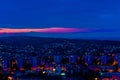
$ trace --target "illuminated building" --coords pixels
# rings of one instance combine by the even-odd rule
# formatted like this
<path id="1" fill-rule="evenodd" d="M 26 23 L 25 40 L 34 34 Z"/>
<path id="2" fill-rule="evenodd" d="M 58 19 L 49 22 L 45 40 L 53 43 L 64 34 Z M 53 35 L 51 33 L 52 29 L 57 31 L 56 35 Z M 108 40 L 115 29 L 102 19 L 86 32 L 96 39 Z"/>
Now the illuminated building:
<path id="1" fill-rule="evenodd" d="M 61 58 L 60 57 L 62 56 L 58 55 L 54 55 L 54 62 L 56 63 L 60 63 L 61 62 Z"/>
<path id="2" fill-rule="evenodd" d="M 88 65 L 91 64 L 91 57 L 93 56 L 89 55 L 86 55 L 85 57 L 85 61 Z"/>
<path id="3" fill-rule="evenodd" d="M 101 56 L 101 60 L 102 64 L 106 64 L 107 60 L 107 56 L 105 55 L 103 56 Z"/>
<path id="4" fill-rule="evenodd" d="M 18 66 L 21 70 L 23 67 L 23 60 L 20 58 L 17 59 L 18 65 Z"/>
<path id="5" fill-rule="evenodd" d="M 71 55 L 69 58 L 70 63 L 75 63 L 76 62 L 76 58 L 78 58 L 74 55 Z"/>
<path id="6" fill-rule="evenodd" d="M 32 66 L 35 67 L 37 67 L 37 58 L 36 57 L 32 57 L 32 62 L 33 62 Z"/>
<path id="7" fill-rule="evenodd" d="M 4 71 L 5 70 L 7 69 L 7 60 L 4 58 L 2 62 L 3 66 L 2 65 Z"/>

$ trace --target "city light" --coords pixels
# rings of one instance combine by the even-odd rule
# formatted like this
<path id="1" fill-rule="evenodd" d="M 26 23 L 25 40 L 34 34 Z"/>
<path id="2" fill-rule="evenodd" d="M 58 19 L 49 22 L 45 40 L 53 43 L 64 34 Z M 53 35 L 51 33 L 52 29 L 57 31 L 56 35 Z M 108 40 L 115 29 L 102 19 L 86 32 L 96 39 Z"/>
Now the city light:
<path id="1" fill-rule="evenodd" d="M 65 76 L 66 74 L 65 73 L 61 73 L 61 76 Z"/>
<path id="2" fill-rule="evenodd" d="M 47 71 L 43 71 L 43 74 L 47 73 L 45 72 Z"/>

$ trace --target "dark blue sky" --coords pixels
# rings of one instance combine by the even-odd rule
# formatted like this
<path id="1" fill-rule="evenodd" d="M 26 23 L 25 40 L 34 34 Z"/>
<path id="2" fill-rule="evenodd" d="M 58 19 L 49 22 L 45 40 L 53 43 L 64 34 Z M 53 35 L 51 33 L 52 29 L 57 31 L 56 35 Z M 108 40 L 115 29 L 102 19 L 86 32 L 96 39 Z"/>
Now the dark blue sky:
<path id="1" fill-rule="evenodd" d="M 37 33 L 31 34 L 33 35 L 44 36 L 42 35 L 49 36 L 66 37 L 79 38 L 96 38 L 111 39 L 116 38 L 116 39 L 120 38 L 119 32 L 120 28 L 119 29 L 120 23 L 119 24 L 120 18 L 120 4 L 119 6 L 120 1 L 118 0 L 1 0 L 0 3 L 0 27 L 3 28 L 35 28 L 62 27 L 81 28 L 89 28 L 91 29 L 98 28 L 102 31 L 97 32 L 85 33 L 77 33 L 63 34 L 65 35 L 61 34 L 39 34 L 41 33 L 35 34 Z M 111 29 L 114 29 L 112 32 Z"/>

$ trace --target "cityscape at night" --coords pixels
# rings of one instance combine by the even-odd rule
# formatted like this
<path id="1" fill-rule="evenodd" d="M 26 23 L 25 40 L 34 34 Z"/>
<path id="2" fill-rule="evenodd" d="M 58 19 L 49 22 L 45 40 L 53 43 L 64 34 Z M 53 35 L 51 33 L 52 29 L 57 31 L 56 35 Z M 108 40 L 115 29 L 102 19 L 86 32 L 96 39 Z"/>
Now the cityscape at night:
<path id="1" fill-rule="evenodd" d="M 0 3 L 0 80 L 120 80 L 120 25 L 119 20 L 120 22 L 120 9 L 119 0 L 1 0 Z"/>
<path id="2" fill-rule="evenodd" d="M 119 75 L 120 69 L 120 41 L 102 40 L 95 40 L 75 39 L 55 38 L 36 37 L 20 36 L 12 36 L 10 37 L 1 37 L 0 40 L 0 75 L 1 80 L 7 80 L 7 78 L 13 78 L 13 80 L 63 80 L 111 80 L 115 79 L 119 80 L 120 74 Z"/>

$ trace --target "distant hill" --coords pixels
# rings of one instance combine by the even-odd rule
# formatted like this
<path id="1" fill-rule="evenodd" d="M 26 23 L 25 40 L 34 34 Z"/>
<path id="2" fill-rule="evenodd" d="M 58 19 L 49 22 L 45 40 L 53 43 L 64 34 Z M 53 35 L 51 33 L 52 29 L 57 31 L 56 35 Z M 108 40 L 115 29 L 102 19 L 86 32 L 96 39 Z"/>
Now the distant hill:
<path id="1" fill-rule="evenodd" d="M 66 42 L 77 43 L 75 44 L 79 45 L 83 43 L 88 43 L 88 45 L 92 43 L 101 44 L 105 45 L 106 44 L 116 45 L 120 44 L 120 41 L 116 41 L 104 40 L 94 40 L 80 39 L 71 39 L 59 38 L 55 38 L 41 37 L 37 37 L 23 36 L 10 36 L 8 37 L 0 37 L 0 43 L 3 44 L 17 46 L 32 45 L 33 45 L 37 46 L 35 45 L 39 46 L 44 44 L 55 43 L 59 43 Z"/>

